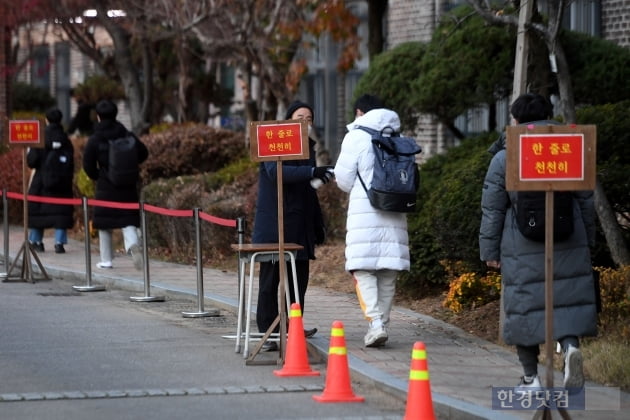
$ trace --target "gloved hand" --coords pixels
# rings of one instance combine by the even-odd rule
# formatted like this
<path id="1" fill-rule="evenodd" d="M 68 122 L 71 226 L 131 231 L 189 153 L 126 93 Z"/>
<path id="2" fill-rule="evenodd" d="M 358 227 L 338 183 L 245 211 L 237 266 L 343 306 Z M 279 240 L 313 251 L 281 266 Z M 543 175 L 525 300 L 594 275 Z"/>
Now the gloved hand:
<path id="1" fill-rule="evenodd" d="M 61 142 L 52 142 L 52 149 L 59 149 L 61 146 Z"/>
<path id="2" fill-rule="evenodd" d="M 333 176 L 334 176 L 333 167 L 334 166 L 321 166 L 317 167 L 314 167 L 313 170 L 313 175 L 312 173 L 313 178 L 317 178 L 321 179 L 324 184 L 328 183 Z"/>

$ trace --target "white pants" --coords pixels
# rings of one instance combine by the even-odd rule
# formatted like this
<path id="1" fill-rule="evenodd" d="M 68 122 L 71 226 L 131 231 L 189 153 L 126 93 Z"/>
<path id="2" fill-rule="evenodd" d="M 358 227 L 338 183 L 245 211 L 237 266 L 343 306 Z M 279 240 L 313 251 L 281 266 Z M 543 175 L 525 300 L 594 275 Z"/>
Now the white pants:
<path id="1" fill-rule="evenodd" d="M 366 318 L 370 321 L 380 318 L 384 325 L 388 325 L 395 291 L 395 282 L 399 271 L 384 269 L 386 270 L 369 270 L 371 271 L 357 270 L 352 273 L 356 283 L 356 292 L 362 309 Z"/>
<path id="2" fill-rule="evenodd" d="M 99 246 L 101 262 L 111 262 L 113 259 L 112 236 L 112 232 L 111 228 L 106 230 L 99 230 Z M 134 226 L 127 226 L 122 229 L 125 251 L 128 252 L 133 245 L 139 245 L 139 241 L 137 228 Z"/>

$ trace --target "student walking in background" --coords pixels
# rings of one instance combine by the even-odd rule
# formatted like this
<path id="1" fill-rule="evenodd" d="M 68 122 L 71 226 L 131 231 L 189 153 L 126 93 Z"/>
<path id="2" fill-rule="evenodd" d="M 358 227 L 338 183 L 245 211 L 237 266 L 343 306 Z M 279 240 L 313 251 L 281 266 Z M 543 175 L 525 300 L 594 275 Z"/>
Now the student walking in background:
<path id="1" fill-rule="evenodd" d="M 502 279 L 503 307 L 505 314 L 503 329 L 503 338 L 506 344 L 515 345 L 524 373 L 518 386 L 521 391 L 542 386 L 537 372 L 540 344 L 545 343 L 545 243 L 529 239 L 523 235 L 519 229 L 516 216 L 519 206 L 519 194 L 514 191 L 506 191 L 506 140 L 505 133 L 488 150 L 494 155 L 489 166 L 484 182 L 481 201 L 482 217 L 479 237 L 480 257 L 488 267 L 500 270 Z M 564 355 L 564 385 L 571 392 L 583 388 L 582 354 L 579 348 L 579 336 L 596 336 L 597 326 L 596 299 L 589 247 L 594 245 L 595 237 L 593 191 L 576 191 L 572 193 L 573 233 L 566 239 L 554 243 L 553 303 L 554 337 L 561 345 Z M 549 120 L 552 115 L 552 107 L 545 97 L 537 94 L 528 93 L 520 96 L 515 100 L 510 109 L 515 124 L 547 125 L 559 123 Z"/>
<path id="2" fill-rule="evenodd" d="M 59 109 L 54 108 L 46 112 L 46 122 L 44 148 L 31 148 L 27 154 L 27 165 L 34 170 L 28 194 L 47 197 L 64 198 L 73 198 L 74 152 L 73 146 L 61 124 L 63 115 Z M 67 230 L 73 227 L 73 206 L 35 202 L 28 202 L 28 211 L 29 242 L 36 252 L 44 252 L 45 248 L 43 243 L 44 229 L 49 228 L 55 228 L 55 240 L 54 247 L 55 253 L 64 253 L 67 242 Z"/>
<path id="3" fill-rule="evenodd" d="M 334 169 L 335 177 L 338 187 L 343 191 L 349 193 L 349 202 L 346 227 L 345 269 L 354 277 L 360 305 L 368 322 L 368 330 L 364 338 L 365 347 L 378 347 L 384 345 L 388 339 L 387 329 L 395 291 L 395 284 L 399 271 L 410 270 L 410 260 L 406 214 L 379 210 L 373 207 L 359 178 L 359 174 L 367 186 L 371 185 L 374 162 L 374 157 L 371 134 L 357 127 L 361 126 L 380 131 L 389 126 L 398 133 L 400 129 L 400 121 L 397 113 L 384 107 L 379 98 L 371 95 L 364 95 L 357 99 L 355 106 L 355 120 L 347 126 L 348 131 L 343 140 L 340 154 Z"/>
<path id="4" fill-rule="evenodd" d="M 136 175 L 130 177 L 124 185 L 113 183 L 108 174 L 110 163 L 109 151 L 110 147 L 109 141 L 125 137 L 129 133 L 125 126 L 116 119 L 118 110 L 116 105 L 110 100 L 102 100 L 97 103 L 96 108 L 98 122 L 95 126 L 94 132 L 89 138 L 84 151 L 83 160 L 83 167 L 87 175 L 96 182 L 96 189 L 95 198 L 99 200 L 133 203 L 139 203 L 138 180 L 137 176 L 139 164 L 146 160 L 148 156 L 148 151 L 145 145 L 135 136 L 134 165 Z M 96 266 L 103 269 L 109 269 L 113 267 L 113 260 L 112 229 L 122 229 L 125 251 L 131 253 L 135 267 L 139 270 L 143 267 L 143 258 L 139 243 L 139 239 L 137 230 L 140 224 L 140 217 L 139 210 L 121 209 L 107 207 L 95 206 L 93 216 L 93 227 L 99 230 L 99 239 L 100 261 Z"/>

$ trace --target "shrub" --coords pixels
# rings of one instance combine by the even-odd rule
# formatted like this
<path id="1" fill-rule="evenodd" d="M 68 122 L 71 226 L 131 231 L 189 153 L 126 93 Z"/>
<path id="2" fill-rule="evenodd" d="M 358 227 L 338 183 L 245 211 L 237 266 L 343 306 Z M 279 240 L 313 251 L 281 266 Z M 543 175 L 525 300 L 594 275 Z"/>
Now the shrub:
<path id="1" fill-rule="evenodd" d="M 426 51 L 426 43 L 418 42 L 407 42 L 399 45 L 376 56 L 365 73 L 361 77 L 356 87 L 353 98 L 353 103 L 360 96 L 367 93 L 379 96 L 385 101 L 386 106 L 397 111 L 400 117 L 403 128 L 410 129 L 416 127 L 419 114 L 411 103 L 413 99 L 409 93 L 413 81 L 419 76 L 419 64 Z M 354 119 L 354 114 L 348 116 L 350 120 Z"/>
<path id="2" fill-rule="evenodd" d="M 13 91 L 13 101 L 12 106 L 14 111 L 35 111 L 43 113 L 48 109 L 56 105 L 55 99 L 49 94 L 47 90 L 24 83 L 20 82 L 15 82 L 12 87 Z"/>
<path id="3" fill-rule="evenodd" d="M 203 124 L 189 123 L 187 124 L 176 124 L 164 130 L 143 136 L 142 140 L 149 150 L 149 158 L 141 165 L 141 176 L 145 184 L 159 178 L 166 178 L 178 176 L 215 172 L 231 162 L 239 159 L 247 154 L 248 150 L 246 146 L 244 134 L 226 130 L 213 128 Z"/>
<path id="4" fill-rule="evenodd" d="M 630 192 L 630 185 L 627 180 L 630 166 L 630 99 L 619 103 L 603 105 L 583 108 L 577 111 L 577 120 L 579 124 L 595 124 L 597 128 L 597 177 L 603 188 L 610 205 L 617 214 L 626 244 L 630 244 Z M 610 253 L 598 223 L 598 242 L 593 253 L 595 265 L 610 265 Z"/>
<path id="5" fill-rule="evenodd" d="M 400 286 L 405 292 L 418 297 L 437 286 L 441 287 L 449 282 L 450 278 L 446 274 L 447 265 L 454 261 L 463 263 L 463 272 L 483 272 L 479 259 L 478 238 L 481 215 L 480 202 L 483 181 L 491 155 L 486 151 L 491 142 L 498 136 L 495 132 L 466 140 L 460 146 L 450 149 L 444 154 L 432 157 L 420 167 L 420 191 L 418 196 L 419 212 L 408 215 L 411 259 L 411 271 L 401 276 Z"/>
<path id="6" fill-rule="evenodd" d="M 253 221 L 253 209 L 256 194 L 257 170 L 256 164 L 240 159 L 215 172 L 195 175 L 188 175 L 165 179 L 157 179 L 143 188 L 143 200 L 156 206 L 169 209 L 191 209 L 198 208 L 210 215 L 232 220 L 243 217 L 247 227 L 251 226 Z M 166 258 L 191 263 L 194 257 L 195 235 L 193 220 L 187 218 L 164 216 L 147 213 L 147 238 L 151 248 L 156 249 Z M 235 229 L 202 221 L 203 237 L 202 251 L 204 260 L 214 259 L 213 264 L 234 254 L 229 245 L 238 241 Z"/>
<path id="7" fill-rule="evenodd" d="M 0 179 L 2 183 L 1 188 L 9 192 L 19 193 L 23 193 L 23 176 L 30 174 L 30 170 L 23 172 L 23 155 L 24 151 L 22 147 L 12 147 L 0 154 Z M 8 213 L 9 223 L 14 224 L 21 224 L 23 219 L 23 204 L 22 200 L 8 199 Z M 4 205 L 0 210 L 4 213 Z"/>
<path id="8" fill-rule="evenodd" d="M 484 276 L 474 273 L 467 273 L 463 274 L 451 282 L 447 296 L 443 302 L 443 306 L 457 313 L 464 309 L 474 309 L 475 307 L 482 306 L 492 301 L 499 299 L 501 288 L 501 275 L 497 272 L 489 272 Z"/>
<path id="9" fill-rule="evenodd" d="M 613 335 L 620 336 L 626 343 L 630 342 L 630 266 L 625 266 L 618 269 L 599 267 L 594 268 L 600 273 L 601 312 L 599 315 L 599 321 L 600 335 Z"/>
<path id="10" fill-rule="evenodd" d="M 83 83 L 79 83 L 74 89 L 73 93 L 75 97 L 80 98 L 89 103 L 95 103 L 102 99 L 108 99 L 114 101 L 120 100 L 126 97 L 123 86 L 118 82 L 104 75 L 94 75 L 85 79 Z"/>

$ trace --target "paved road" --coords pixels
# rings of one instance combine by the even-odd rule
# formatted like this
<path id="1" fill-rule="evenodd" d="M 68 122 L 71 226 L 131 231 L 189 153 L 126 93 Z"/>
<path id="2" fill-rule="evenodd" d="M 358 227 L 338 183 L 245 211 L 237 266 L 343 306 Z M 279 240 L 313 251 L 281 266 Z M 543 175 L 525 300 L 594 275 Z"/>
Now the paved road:
<path id="1" fill-rule="evenodd" d="M 1 303 L 0 308 L 0 420 L 144 419 L 169 420 L 176 418 L 244 419 L 309 418 L 352 418 L 399 419 L 404 412 L 404 402 L 393 399 L 372 387 L 356 385 L 355 393 L 364 393 L 367 402 L 359 404 L 323 404 L 313 401 L 312 396 L 322 394 L 322 377 L 279 378 L 271 372 L 278 366 L 246 366 L 234 352 L 233 342 L 221 337 L 232 332 L 236 321 L 229 311 L 219 316 L 184 321 L 179 314 L 180 309 L 191 304 L 190 300 L 174 298 L 162 303 L 133 303 L 119 290 L 88 294 L 72 291 L 69 282 L 57 279 L 51 282 L 0 284 Z M 322 369 L 326 366 L 319 365 L 312 368 Z"/>

